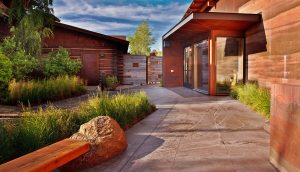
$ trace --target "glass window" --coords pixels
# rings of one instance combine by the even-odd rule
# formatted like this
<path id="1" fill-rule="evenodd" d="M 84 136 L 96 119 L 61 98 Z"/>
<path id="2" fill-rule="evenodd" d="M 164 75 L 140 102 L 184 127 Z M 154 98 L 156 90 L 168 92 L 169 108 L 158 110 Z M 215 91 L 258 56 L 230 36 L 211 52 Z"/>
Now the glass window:
<path id="1" fill-rule="evenodd" d="M 238 83 L 243 82 L 243 60 L 244 46 L 244 42 L 243 38 L 222 37 L 218 37 L 216 41 L 216 64 L 217 68 L 216 81 L 216 93 L 219 94 L 228 94 L 230 91 L 230 87 Z"/>

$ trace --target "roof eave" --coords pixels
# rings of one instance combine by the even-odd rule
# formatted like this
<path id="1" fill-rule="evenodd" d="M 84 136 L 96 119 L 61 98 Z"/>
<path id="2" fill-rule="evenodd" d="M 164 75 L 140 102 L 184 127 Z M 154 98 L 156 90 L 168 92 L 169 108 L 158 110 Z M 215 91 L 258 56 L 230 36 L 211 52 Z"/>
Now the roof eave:
<path id="1" fill-rule="evenodd" d="M 123 44 L 128 46 L 129 45 L 129 41 L 121 39 L 106 35 L 95 32 L 81 28 L 73 26 L 58 22 L 57 23 L 56 21 L 54 26 L 62 27 L 63 28 L 72 30 L 78 32 L 86 34 L 93 36 L 95 36 L 99 38 L 105 39 L 119 43 Z"/>

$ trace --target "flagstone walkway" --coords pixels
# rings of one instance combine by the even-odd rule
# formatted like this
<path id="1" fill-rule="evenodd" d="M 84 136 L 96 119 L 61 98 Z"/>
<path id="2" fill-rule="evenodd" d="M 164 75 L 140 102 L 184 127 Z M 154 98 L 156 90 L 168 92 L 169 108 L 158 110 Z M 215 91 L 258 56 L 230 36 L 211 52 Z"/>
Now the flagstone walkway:
<path id="1" fill-rule="evenodd" d="M 186 171 L 190 172 L 194 171 L 201 172 L 235 172 L 239 171 L 244 172 L 250 171 L 257 172 L 271 172 L 276 171 L 268 161 L 269 147 L 269 134 L 263 129 L 264 123 L 262 118 L 242 104 L 228 97 L 208 97 L 185 88 L 177 88 L 169 89 L 153 86 L 149 86 L 144 88 L 153 103 L 157 105 L 158 110 L 126 132 L 129 144 L 126 152 L 119 156 L 105 163 L 84 171 L 105 171 L 109 172 L 128 171 L 135 171 L 139 172 L 143 171 Z"/>

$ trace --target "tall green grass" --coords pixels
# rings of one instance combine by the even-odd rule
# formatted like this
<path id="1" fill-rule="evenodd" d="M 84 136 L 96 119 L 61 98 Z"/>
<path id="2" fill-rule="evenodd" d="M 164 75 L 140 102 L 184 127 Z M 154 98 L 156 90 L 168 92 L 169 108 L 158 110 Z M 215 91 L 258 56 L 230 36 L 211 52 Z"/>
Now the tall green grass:
<path id="1" fill-rule="evenodd" d="M 77 132 L 81 124 L 85 123 L 97 116 L 109 116 L 115 119 L 120 124 L 122 128 L 126 128 L 138 120 L 143 118 L 148 114 L 154 111 L 155 107 L 149 102 L 145 92 L 137 92 L 139 93 L 125 94 L 119 94 L 111 96 L 105 93 L 103 93 L 91 98 L 87 101 L 82 103 L 79 107 L 71 110 L 65 109 L 61 109 L 50 106 L 44 109 L 40 109 L 36 111 L 29 110 L 23 113 L 23 117 L 17 121 L 13 127 L 4 126 L 0 127 L 0 163 L 4 162 L 28 153 L 53 143 L 68 137 Z"/>
<path id="2" fill-rule="evenodd" d="M 271 97 L 270 92 L 268 89 L 260 87 L 256 84 L 250 83 L 248 83 L 244 85 L 238 85 L 232 88 L 231 95 L 234 98 L 249 106 L 254 110 L 261 114 L 264 118 L 269 119 L 270 117 L 270 113 Z"/>
<path id="3" fill-rule="evenodd" d="M 9 103 L 14 104 L 18 103 L 29 104 L 27 103 L 34 104 L 41 103 L 54 100 L 58 100 L 82 94 L 86 91 L 85 89 L 85 85 L 83 80 L 76 76 L 59 76 L 59 77 L 41 80 L 23 81 L 15 82 L 17 81 L 12 81 L 9 85 Z"/>

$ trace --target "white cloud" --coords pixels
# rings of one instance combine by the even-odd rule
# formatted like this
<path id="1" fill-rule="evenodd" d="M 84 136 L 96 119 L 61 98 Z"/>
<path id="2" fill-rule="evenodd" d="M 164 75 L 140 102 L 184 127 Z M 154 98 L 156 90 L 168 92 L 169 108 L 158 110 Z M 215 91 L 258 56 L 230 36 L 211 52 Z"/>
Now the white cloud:
<path id="1" fill-rule="evenodd" d="M 112 5 L 90 4 L 89 2 L 82 0 L 63 0 L 65 5 L 54 7 L 55 13 L 59 18 L 65 15 L 70 15 L 74 14 L 81 15 L 90 15 L 104 17 L 120 18 L 137 21 L 148 19 L 151 21 L 155 21 L 160 22 L 173 20 L 178 21 L 183 15 L 182 11 L 184 11 L 187 7 L 187 5 L 181 5 L 178 3 L 171 3 L 167 5 L 146 5 L 146 6 L 127 4 L 129 5 Z"/>
<path id="2" fill-rule="evenodd" d="M 110 22 L 106 22 L 86 20 L 63 20 L 63 23 L 78 27 L 97 32 L 104 33 L 108 31 L 117 30 L 128 29 L 132 29 L 136 27 L 135 25 L 126 23 Z"/>

